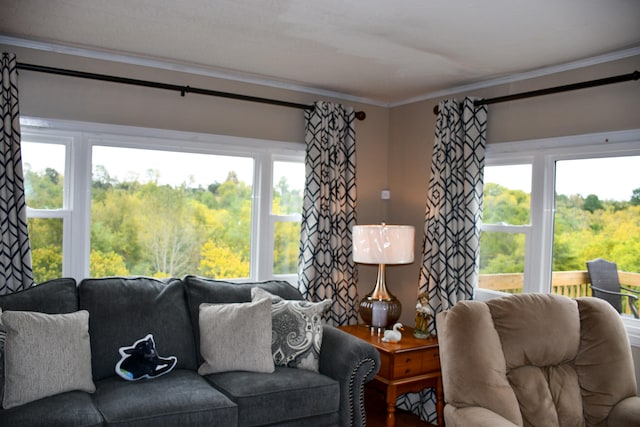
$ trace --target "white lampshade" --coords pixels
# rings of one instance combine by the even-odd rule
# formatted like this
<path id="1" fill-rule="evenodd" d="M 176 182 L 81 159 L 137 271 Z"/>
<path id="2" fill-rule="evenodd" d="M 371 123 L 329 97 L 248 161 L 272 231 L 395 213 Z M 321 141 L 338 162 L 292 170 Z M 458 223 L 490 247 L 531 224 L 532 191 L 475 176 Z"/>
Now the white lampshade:
<path id="1" fill-rule="evenodd" d="M 414 258 L 414 245 L 415 227 L 406 225 L 383 225 L 360 225 L 354 226 L 352 231 L 353 239 L 353 258 L 355 262 L 371 264 L 405 264 L 413 262 Z"/>

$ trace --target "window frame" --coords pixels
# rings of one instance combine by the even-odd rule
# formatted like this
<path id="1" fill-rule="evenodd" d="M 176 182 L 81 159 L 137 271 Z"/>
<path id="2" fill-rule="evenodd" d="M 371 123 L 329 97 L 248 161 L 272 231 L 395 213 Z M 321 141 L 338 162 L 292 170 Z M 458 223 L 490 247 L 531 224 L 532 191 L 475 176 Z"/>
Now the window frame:
<path id="1" fill-rule="evenodd" d="M 252 158 L 254 163 L 252 190 L 251 260 L 249 277 L 225 280 L 240 282 L 275 279 L 286 280 L 297 287 L 297 275 L 273 275 L 273 261 L 267 263 L 264 259 L 273 258 L 273 221 L 270 214 L 272 194 L 272 182 L 273 162 L 277 160 L 297 161 L 304 162 L 305 146 L 304 142 L 290 142 L 212 134 L 62 120 L 43 119 L 23 116 L 20 120 L 22 131 L 22 140 L 31 142 L 54 143 L 64 142 L 66 149 L 63 208 L 54 210 L 27 208 L 27 217 L 63 218 L 62 275 L 80 280 L 89 276 L 89 264 L 91 224 L 92 148 L 97 145 L 118 147 L 246 157 Z"/>
<path id="2" fill-rule="evenodd" d="M 550 282 L 552 270 L 555 175 L 555 162 L 563 160 L 640 155 L 640 129 L 608 132 L 520 141 L 488 144 L 485 153 L 485 166 L 532 163 L 532 179 L 530 225 L 521 226 L 481 225 L 481 231 L 508 231 L 514 232 L 517 228 L 528 232 L 525 253 L 524 283 L 523 292 L 537 292 L 548 293 L 552 292 L 545 284 Z M 623 315 L 623 322 L 627 328 L 632 344 L 640 347 L 640 321 Z M 506 295 L 505 293 L 483 289 L 476 287 L 474 298 L 480 300 L 486 300 Z"/>

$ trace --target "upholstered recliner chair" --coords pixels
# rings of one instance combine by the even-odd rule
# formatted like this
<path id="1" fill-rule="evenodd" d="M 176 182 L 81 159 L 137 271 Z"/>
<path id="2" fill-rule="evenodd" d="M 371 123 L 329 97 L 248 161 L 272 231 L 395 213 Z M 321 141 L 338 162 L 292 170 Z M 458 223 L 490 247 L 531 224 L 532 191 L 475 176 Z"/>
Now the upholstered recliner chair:
<path id="1" fill-rule="evenodd" d="M 450 310 L 437 314 L 437 325 L 445 402 L 445 427 L 474 426 L 530 426 L 534 427 L 571 426 L 640 426 L 640 397 L 636 397 L 637 389 L 629 340 L 619 315 L 606 301 L 589 297 L 575 299 L 551 294 L 520 294 L 487 301 L 466 301 L 458 303 Z"/>

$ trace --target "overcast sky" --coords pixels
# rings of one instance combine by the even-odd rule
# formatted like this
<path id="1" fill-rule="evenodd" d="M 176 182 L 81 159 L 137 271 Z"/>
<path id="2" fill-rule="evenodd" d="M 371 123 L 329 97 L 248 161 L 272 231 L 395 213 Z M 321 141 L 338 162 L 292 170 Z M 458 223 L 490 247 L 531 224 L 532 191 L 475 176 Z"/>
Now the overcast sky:
<path id="1" fill-rule="evenodd" d="M 600 200 L 611 200 L 626 201 L 630 200 L 634 189 L 640 188 L 640 156 L 633 156 L 629 157 L 618 157 L 595 159 L 569 160 L 556 162 L 556 190 L 557 194 L 570 195 L 578 194 L 584 197 L 594 193 Z M 527 192 L 531 192 L 531 174 L 523 173 L 523 168 L 519 166 L 494 166 L 487 169 L 485 173 L 485 182 L 494 182 L 511 189 L 519 189 Z"/>
<path id="2" fill-rule="evenodd" d="M 157 152 L 149 150 L 127 149 L 111 147 L 94 147 L 95 164 L 103 164 L 111 176 L 121 181 L 136 176 L 141 181 L 147 181 L 147 169 L 157 170 L 159 174 L 158 183 L 176 185 L 193 182 L 202 185 L 204 189 L 213 182 L 223 183 L 230 170 L 235 171 L 241 181 L 251 185 L 253 179 L 252 172 L 252 159 L 243 158 L 173 152 Z M 594 193 L 602 200 L 629 201 L 634 189 L 640 188 L 640 156 L 596 159 L 570 160 L 558 162 L 556 174 L 556 183 L 557 193 L 567 195 L 579 194 L 584 197 Z M 60 145 L 28 143 L 23 145 L 23 158 L 25 163 L 29 163 L 33 171 L 41 171 L 50 166 L 61 172 L 64 162 L 64 148 Z M 519 189 L 530 193 L 532 177 L 517 167 L 496 167 L 488 168 L 485 177 L 485 182 L 494 182 L 512 189 Z M 287 175 L 291 189 L 302 189 L 304 185 L 304 165 L 295 163 L 291 169 L 287 164 L 282 163 L 273 180 L 277 183 L 283 174 Z"/>

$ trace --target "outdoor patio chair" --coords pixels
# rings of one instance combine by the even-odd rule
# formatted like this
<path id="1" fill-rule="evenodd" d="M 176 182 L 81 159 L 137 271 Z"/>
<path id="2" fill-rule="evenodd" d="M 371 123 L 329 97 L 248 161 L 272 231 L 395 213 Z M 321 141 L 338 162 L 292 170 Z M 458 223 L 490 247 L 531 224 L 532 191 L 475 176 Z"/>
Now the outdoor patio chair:
<path id="1" fill-rule="evenodd" d="M 586 262 L 593 296 L 607 301 L 620 313 L 622 313 L 622 298 L 626 297 L 634 317 L 639 318 L 638 310 L 635 303 L 638 299 L 640 292 L 621 286 L 616 263 L 605 260 L 601 258 Z M 622 289 L 627 292 L 621 292 Z"/>

